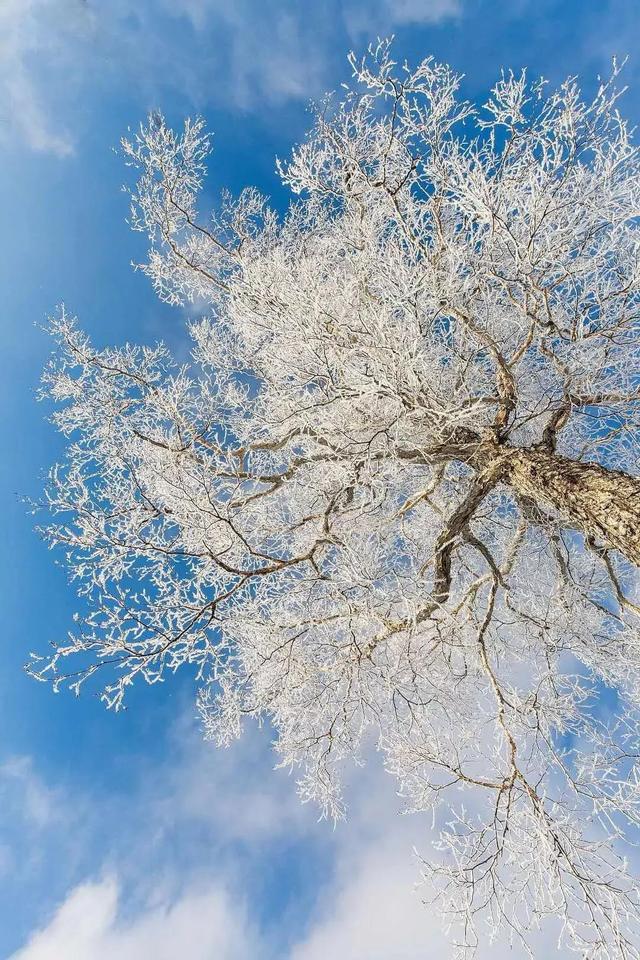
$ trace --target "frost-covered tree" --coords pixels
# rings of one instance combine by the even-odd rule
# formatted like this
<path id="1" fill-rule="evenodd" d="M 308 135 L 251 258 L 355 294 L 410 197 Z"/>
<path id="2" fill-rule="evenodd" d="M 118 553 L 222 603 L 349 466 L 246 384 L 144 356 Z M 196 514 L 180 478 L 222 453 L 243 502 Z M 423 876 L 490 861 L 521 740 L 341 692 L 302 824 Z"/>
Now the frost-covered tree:
<path id="1" fill-rule="evenodd" d="M 154 684 L 186 663 L 196 666 L 205 731 L 221 743 L 238 735 L 244 716 L 269 718 L 283 765 L 300 767 L 300 795 L 318 800 L 327 814 L 341 815 L 339 768 L 374 739 L 411 810 L 434 810 L 443 841 L 425 870 L 436 883 L 457 929 L 460 955 L 503 925 L 521 946 L 542 917 L 560 917 L 562 943 L 593 959 L 638 957 L 639 888 L 627 871 L 623 848 L 640 825 L 640 494 L 639 445 L 640 157 L 617 110 L 616 73 L 586 102 L 572 79 L 553 92 L 520 76 L 502 75 L 482 109 L 458 100 L 459 77 L 429 58 L 415 70 L 395 65 L 384 43 L 353 67 L 355 81 L 341 103 L 323 103 L 308 138 L 278 170 L 296 198 L 280 217 L 250 188 L 203 220 L 196 208 L 210 143 L 199 120 L 176 135 L 155 115 L 123 149 L 141 175 L 132 199 L 133 226 L 151 237 L 147 272 L 162 300 L 193 303 L 203 318 L 191 324 L 192 362 L 177 368 L 164 346 L 97 350 L 64 311 L 51 325 L 59 348 L 45 376 L 44 393 L 59 403 L 54 422 L 69 439 L 67 458 L 50 474 L 48 537 L 64 548 L 84 601 L 76 632 L 30 669 L 58 686 L 104 677 L 102 698 L 116 709 L 137 677 Z"/>

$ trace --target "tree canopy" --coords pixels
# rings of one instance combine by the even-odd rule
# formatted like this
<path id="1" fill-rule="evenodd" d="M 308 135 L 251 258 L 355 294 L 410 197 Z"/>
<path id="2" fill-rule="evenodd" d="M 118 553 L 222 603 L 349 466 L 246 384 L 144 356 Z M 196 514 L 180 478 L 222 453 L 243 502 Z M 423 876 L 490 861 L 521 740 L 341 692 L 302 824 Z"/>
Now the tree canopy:
<path id="1" fill-rule="evenodd" d="M 352 64 L 354 81 L 342 100 L 320 103 L 309 136 L 278 169 L 294 196 L 286 214 L 279 216 L 253 188 L 223 200 L 207 219 L 196 209 L 210 145 L 202 121 L 187 122 L 178 136 L 155 114 L 123 148 L 141 175 L 132 196 L 132 223 L 151 238 L 146 272 L 164 301 L 193 304 L 192 359 L 180 367 L 164 346 L 97 349 L 64 310 L 50 322 L 58 347 L 44 378 L 44 393 L 58 404 L 53 421 L 69 440 L 66 459 L 50 473 L 46 535 L 65 550 L 84 605 L 72 634 L 29 668 L 39 677 L 76 688 L 97 677 L 107 706 L 118 708 L 133 681 L 158 682 L 184 664 L 195 665 L 200 685 L 199 704 L 207 734 L 223 744 L 238 735 L 245 716 L 269 718 L 282 764 L 299 768 L 301 796 L 340 816 L 340 768 L 374 742 L 412 810 L 434 810 L 443 843 L 425 865 L 459 931 L 460 956 L 503 925 L 524 950 L 529 932 L 545 915 L 560 917 L 563 942 L 588 958 L 638 957 L 639 892 L 620 847 L 640 824 L 640 604 L 636 566 L 640 563 L 639 383 L 640 189 L 638 151 L 618 110 L 617 71 L 586 101 L 572 78 L 556 90 L 522 76 L 502 75 L 482 108 L 459 99 L 459 76 L 429 58 L 414 69 L 396 64 L 385 42 Z"/>

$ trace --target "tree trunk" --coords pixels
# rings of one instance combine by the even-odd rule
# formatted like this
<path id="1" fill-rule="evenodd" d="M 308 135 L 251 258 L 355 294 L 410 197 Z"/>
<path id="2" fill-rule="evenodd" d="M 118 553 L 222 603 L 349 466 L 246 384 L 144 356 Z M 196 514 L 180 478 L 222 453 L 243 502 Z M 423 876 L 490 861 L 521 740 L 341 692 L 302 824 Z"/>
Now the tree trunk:
<path id="1" fill-rule="evenodd" d="M 640 479 L 596 464 L 577 462 L 542 448 L 502 448 L 506 458 L 502 477 L 518 494 L 528 497 L 538 504 L 554 507 L 567 524 L 598 540 L 606 547 L 616 549 L 631 562 L 640 566 Z"/>

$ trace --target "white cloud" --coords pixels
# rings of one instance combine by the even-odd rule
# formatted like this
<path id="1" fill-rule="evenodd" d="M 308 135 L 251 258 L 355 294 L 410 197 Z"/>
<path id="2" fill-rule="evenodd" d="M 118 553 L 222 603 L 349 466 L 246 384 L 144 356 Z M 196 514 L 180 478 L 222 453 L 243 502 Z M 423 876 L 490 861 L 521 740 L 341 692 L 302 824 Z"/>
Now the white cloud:
<path id="1" fill-rule="evenodd" d="M 19 814 L 29 829 L 43 829 L 56 822 L 60 814 L 57 791 L 49 787 L 35 771 L 31 758 L 23 756 L 11 758 L 0 765 L 0 794 L 5 812 L 11 804 Z"/>
<path id="2" fill-rule="evenodd" d="M 383 771 L 375 754 L 364 768 L 354 771 L 346 788 L 351 819 L 336 826 L 318 820 L 318 809 L 298 802 L 293 778 L 274 770 L 269 731 L 250 727 L 242 741 L 223 751 L 201 741 L 198 728 L 184 718 L 167 738 L 162 761 L 142 761 L 135 785 L 123 795 L 72 797 L 72 791 L 43 783 L 26 759 L 0 767 L 0 782 L 13 784 L 14 802 L 31 794 L 30 815 L 19 827 L 21 856 L 30 853 L 25 836 L 38 851 L 39 890 L 47 887 L 46 866 L 54 883 L 68 853 L 80 864 L 73 877 L 46 899 L 33 893 L 32 933 L 10 960 L 113 960 L 188 958 L 192 960 L 320 960 L 448 960 L 454 953 L 443 931 L 437 907 L 424 905 L 415 849 L 427 851 L 433 839 L 429 817 L 401 816 L 395 781 Z M 513 960 L 513 951 L 499 942 L 478 953 L 478 960 Z M 538 956 L 559 958 L 552 929 L 544 932 Z M 75 812 L 69 836 L 59 829 L 58 809 Z M 78 843 L 84 845 L 84 856 L 78 856 Z"/>
<path id="3" fill-rule="evenodd" d="M 226 843 L 238 841 L 255 846 L 263 842 L 275 842 L 284 830 L 290 838 L 312 831 L 317 819 L 317 813 L 297 800 L 294 780 L 284 772 L 272 769 L 276 758 L 269 749 L 268 738 L 255 729 L 249 729 L 241 740 L 226 749 L 218 749 L 189 735 L 184 737 L 176 766 L 167 770 L 166 779 L 156 796 L 154 806 L 159 822 L 167 823 L 172 814 L 183 822 L 207 824 L 209 829 L 225 839 Z"/>
<path id="4" fill-rule="evenodd" d="M 296 800 L 294 779 L 274 769 L 267 731 L 248 730 L 244 739 L 224 752 L 200 741 L 187 723 L 174 731 L 165 761 L 141 770 L 140 786 L 133 796 L 83 802 L 83 810 L 94 817 L 92 828 L 81 828 L 88 843 L 92 831 L 111 841 L 106 823 L 126 824 L 128 831 L 116 853 L 101 862 L 97 849 L 93 874 L 106 870 L 108 878 L 76 884 L 16 953 L 10 960 L 106 960 L 173 959 L 182 955 L 191 960 L 266 960 L 323 960 L 334 955 L 342 960 L 430 960 L 425 946 L 438 947 L 433 959 L 445 960 L 450 951 L 434 915 L 425 910 L 414 888 L 419 870 L 411 848 L 427 839 L 423 820 L 399 816 L 393 781 L 374 762 L 354 774 L 348 789 L 352 818 L 334 829 L 330 823 L 318 821 L 318 810 Z M 284 849 L 295 843 L 307 890 L 298 904 L 288 902 L 277 915 L 259 927 L 257 918 L 265 915 L 265 902 L 273 897 L 272 883 L 289 884 L 288 873 L 274 874 L 273 866 Z M 185 862 L 186 831 L 197 836 L 199 858 L 191 847 Z M 49 795 L 62 797 L 61 790 L 50 788 Z M 273 879 L 265 886 L 261 872 Z M 152 850 L 163 850 L 159 861 Z"/>
<path id="5" fill-rule="evenodd" d="M 344 16 L 352 38 L 358 42 L 369 42 L 377 35 L 390 33 L 396 28 L 408 25 L 431 25 L 460 16 L 462 9 L 462 0 L 349 0 L 344 6 Z"/>
<path id="6" fill-rule="evenodd" d="M 435 23 L 447 18 L 455 16 L 461 13 L 461 0 L 385 0 L 385 7 L 389 16 L 396 24 L 415 23 Z"/>
<path id="7" fill-rule="evenodd" d="M 382 816 L 378 824 L 381 837 L 354 844 L 348 842 L 335 865 L 335 874 L 326 889 L 318 895 L 307 935 L 285 953 L 276 952 L 267 934 L 256 931 L 246 905 L 241 903 L 236 886 L 230 890 L 223 879 L 212 880 L 173 899 L 144 905 L 126 920 L 118 915 L 118 882 L 113 878 L 79 885 L 72 890 L 50 920 L 9 960 L 59 960 L 62 956 L 80 960 L 136 960 L 150 956 L 155 960 L 171 960 L 182 955 L 190 960 L 239 960 L 277 956 L 281 960 L 325 960 L 330 957 L 352 960 L 444 960 L 451 952 L 438 927 L 437 919 L 427 912 L 412 888 L 415 878 L 415 864 L 410 855 L 410 846 L 398 837 L 397 824 Z"/>
<path id="8" fill-rule="evenodd" d="M 0 5 L 0 134 L 17 136 L 33 149 L 64 156 L 74 151 L 74 128 L 83 112 L 88 112 L 98 89 L 116 87 L 124 80 L 129 90 L 138 88 L 140 96 L 152 102 L 167 90 L 179 93 L 200 110 L 213 103 L 263 111 L 265 107 L 319 95 L 345 73 L 344 59 L 351 44 L 360 45 L 406 24 L 433 24 L 460 14 L 461 0 L 336 0 L 319 5 L 293 0 L 142 0 L 133 6 L 128 0 L 111 0 L 107 5 L 91 0 L 1 0 Z"/>
<path id="9" fill-rule="evenodd" d="M 423 889 L 415 886 L 419 875 L 413 847 L 425 848 L 432 838 L 425 818 L 398 815 L 399 805 L 393 782 L 374 762 L 356 774 L 348 788 L 352 819 L 334 829 L 328 823 L 317 824 L 313 807 L 299 808 L 294 816 L 293 783 L 270 770 L 266 739 L 250 735 L 248 744 L 221 754 L 188 739 L 184 755 L 172 753 L 176 776 L 167 777 L 159 768 L 151 794 L 145 787 L 125 802 L 138 839 L 110 859 L 106 878 L 77 884 L 65 894 L 63 901 L 9 960 L 141 960 L 171 960 L 183 956 L 189 960 L 323 960 L 448 960 L 454 953 L 443 931 L 437 909 L 422 902 Z M 273 907 L 273 883 L 291 884 L 290 874 L 274 875 L 273 863 L 293 835 L 300 843 L 298 854 L 308 889 L 299 903 Z M 212 826 L 213 832 L 201 841 L 200 860 L 181 863 L 175 846 L 158 827 L 172 817 L 179 822 Z M 506 943 L 497 943 L 480 950 L 477 960 L 513 960 L 514 952 Z M 556 949 L 552 931 L 544 931 L 536 956 L 569 960 Z M 160 866 L 151 862 L 144 851 L 153 846 L 163 847 L 166 855 Z M 224 848 L 228 842 L 245 844 L 243 856 L 225 857 Z M 330 858 L 324 869 L 318 870 L 318 838 Z M 257 881 L 262 872 L 272 879 L 266 886 Z M 95 828 L 105 830 L 103 808 Z M 114 807 L 116 824 L 125 819 Z"/>
<path id="10" fill-rule="evenodd" d="M 452 955 L 451 945 L 446 938 L 437 908 L 429 907 L 423 902 L 425 891 L 418 883 L 420 874 L 416 850 L 426 849 L 433 839 L 430 817 L 401 814 L 403 807 L 396 793 L 397 782 L 381 769 L 379 757 L 373 755 L 366 766 L 356 772 L 348 786 L 350 819 L 338 827 L 330 880 L 316 893 L 307 930 L 292 949 L 288 960 L 322 960 L 336 956 L 343 960 L 448 960 Z"/>
<path id="11" fill-rule="evenodd" d="M 9 898 L 6 881 L 10 878 L 11 893 L 15 894 L 26 886 L 45 869 L 48 859 L 54 855 L 63 840 L 65 865 L 58 868 L 59 881 L 69 878 L 68 868 L 77 860 L 83 841 L 80 831 L 65 832 L 65 822 L 82 817 L 81 801 L 55 786 L 49 784 L 39 775 L 30 757 L 10 757 L 0 764 L 0 886 L 6 887 L 5 903 Z"/>
<path id="12" fill-rule="evenodd" d="M 433 24 L 457 16 L 461 11 L 462 0 L 341 0 L 333 3 L 313 4 L 292 0 L 238 0 L 233 3 L 222 0 L 163 0 L 174 16 L 182 12 L 201 35 L 223 38 L 218 54 L 218 63 L 211 64 L 218 88 L 222 80 L 223 96 L 245 109 L 262 108 L 266 104 L 306 98 L 323 93 L 326 88 L 335 86 L 337 66 L 344 74 L 344 61 L 350 44 L 363 45 L 406 24 Z M 207 80 L 207 72 L 203 70 L 201 79 Z"/>
<path id="13" fill-rule="evenodd" d="M 66 957 L 75 960 L 140 960 L 147 957 L 156 960 L 173 960 L 181 956 L 193 960 L 247 960 L 256 956 L 249 919 L 242 903 L 217 883 L 189 891 L 173 903 L 162 903 L 148 906 L 128 920 L 118 915 L 119 889 L 115 879 L 108 878 L 101 881 L 80 885 L 71 892 L 46 927 L 34 934 L 25 947 L 14 954 L 11 960 L 59 960 Z"/>
<path id="14" fill-rule="evenodd" d="M 385 833 L 354 850 L 340 864 L 330 889 L 319 899 L 313 923 L 307 935 L 292 951 L 291 960 L 325 960 L 329 957 L 353 960 L 444 960 L 451 955 L 451 949 L 444 936 L 437 916 L 422 903 L 415 886 L 417 865 L 404 835 L 385 819 L 380 824 Z"/>
<path id="15" fill-rule="evenodd" d="M 56 86 L 68 81 L 71 64 L 69 58 L 73 38 L 82 28 L 82 3 L 75 0 L 3 0 L 0 4 L 0 127 L 19 136 L 34 150 L 47 151 L 59 156 L 69 155 L 73 148 L 71 137 L 62 124 L 52 118 L 53 103 L 47 101 L 44 95 L 47 71 L 53 69 L 57 71 Z"/>

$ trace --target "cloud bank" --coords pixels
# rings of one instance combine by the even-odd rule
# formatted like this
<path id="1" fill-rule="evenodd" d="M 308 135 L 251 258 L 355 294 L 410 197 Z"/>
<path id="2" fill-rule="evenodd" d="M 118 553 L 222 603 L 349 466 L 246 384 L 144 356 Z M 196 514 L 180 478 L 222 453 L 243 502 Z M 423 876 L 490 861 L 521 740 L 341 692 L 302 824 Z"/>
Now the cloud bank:
<path id="1" fill-rule="evenodd" d="M 194 960 L 246 960 L 257 955 L 251 934 L 251 926 L 243 905 L 223 888 L 214 884 L 191 891 L 173 903 L 152 904 L 127 921 L 119 916 L 119 887 L 114 877 L 99 881 L 80 885 L 71 892 L 46 928 L 34 935 L 26 947 L 15 954 L 13 960 L 59 960 L 63 957 L 72 957 L 76 960 L 137 960 L 150 956 L 157 960 L 173 960 L 181 956 Z"/>
<path id="2" fill-rule="evenodd" d="M 58 838 L 53 857 L 47 830 L 60 824 L 52 810 L 68 810 L 70 799 L 62 786 L 46 786 L 28 762 L 22 760 L 0 770 L 0 786 L 8 776 L 17 803 L 21 793 L 36 798 L 19 830 L 47 853 L 43 861 L 33 861 L 32 870 L 50 869 L 45 886 L 70 850 L 78 863 L 75 880 L 58 889 L 54 898 L 32 898 L 36 917 L 11 960 L 112 960 L 187 958 L 193 960 L 321 960 L 334 956 L 344 960 L 446 960 L 454 955 L 435 907 L 423 904 L 424 888 L 415 886 L 420 874 L 413 849 L 425 850 L 432 840 L 428 818 L 398 815 L 401 808 L 392 779 L 381 770 L 375 759 L 354 775 L 348 788 L 351 819 L 335 828 L 317 819 L 317 808 L 298 803 L 292 778 L 271 768 L 268 731 L 251 730 L 240 743 L 224 752 L 200 741 L 199 731 L 183 720 L 171 734 L 164 759 L 142 765 L 137 785 L 119 796 L 85 796 L 74 801 L 75 818 L 66 849 Z M 477 960 L 512 960 L 514 953 L 506 943 L 488 945 Z M 540 956 L 561 960 L 551 929 L 540 940 Z M 76 848 L 80 841 L 86 856 L 79 861 Z"/>

